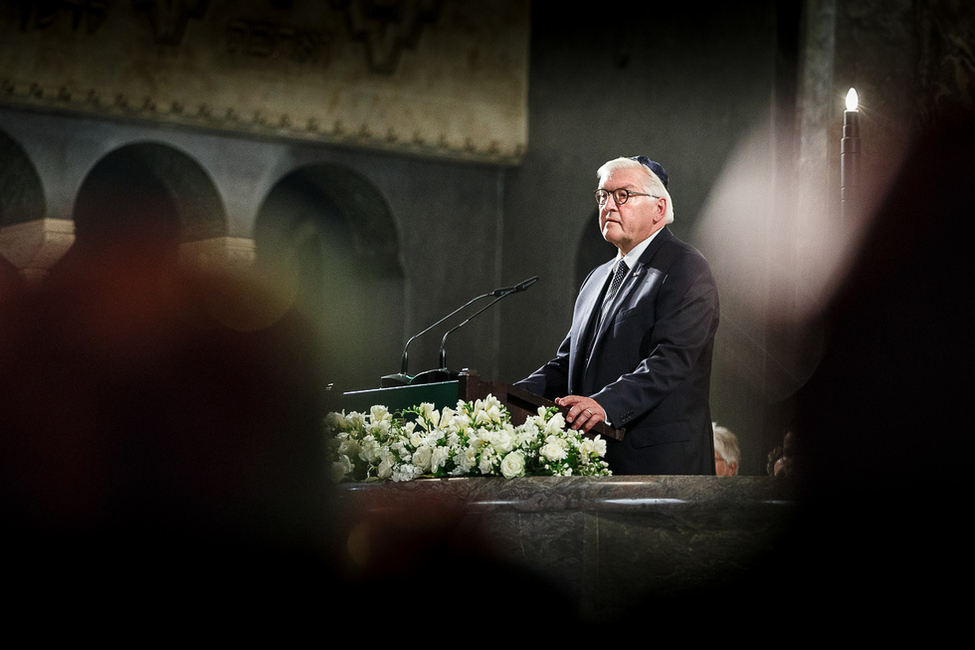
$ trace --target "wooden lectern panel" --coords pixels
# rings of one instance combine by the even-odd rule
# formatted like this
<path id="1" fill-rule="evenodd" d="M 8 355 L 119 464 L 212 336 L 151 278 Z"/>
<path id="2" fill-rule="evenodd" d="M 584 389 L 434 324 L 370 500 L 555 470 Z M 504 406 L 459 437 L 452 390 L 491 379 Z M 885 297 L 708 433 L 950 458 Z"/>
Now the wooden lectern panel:
<path id="1" fill-rule="evenodd" d="M 481 380 L 476 374 L 462 373 L 458 379 L 458 392 L 460 397 L 467 401 L 483 398 L 490 394 L 495 397 L 508 408 L 513 424 L 518 425 L 524 423 L 528 416 L 537 414 L 539 407 L 553 407 L 557 409 L 565 416 L 569 409 L 558 405 L 554 402 L 545 398 L 506 383 Z M 621 441 L 626 429 L 615 429 L 603 423 L 597 423 L 590 432 L 591 436 L 599 435 Z"/>

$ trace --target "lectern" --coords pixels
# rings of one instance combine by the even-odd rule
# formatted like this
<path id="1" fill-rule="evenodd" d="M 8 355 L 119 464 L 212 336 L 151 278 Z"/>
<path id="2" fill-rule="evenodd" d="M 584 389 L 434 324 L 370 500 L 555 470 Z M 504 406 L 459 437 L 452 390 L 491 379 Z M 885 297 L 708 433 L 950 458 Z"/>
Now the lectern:
<path id="1" fill-rule="evenodd" d="M 342 394 L 339 406 L 342 410 L 366 412 L 374 405 L 384 405 L 391 411 L 401 410 L 425 403 L 432 403 L 438 410 L 446 407 L 455 408 L 458 400 L 471 401 L 493 395 L 508 409 L 513 424 L 517 426 L 525 422 L 528 416 L 537 414 L 539 407 L 554 407 L 565 415 L 568 410 L 545 398 L 506 383 L 481 380 L 476 373 L 464 369 L 455 380 L 346 392 Z M 615 429 L 603 423 L 598 423 L 590 432 L 590 436 L 598 434 L 606 438 L 622 440 L 625 429 Z"/>

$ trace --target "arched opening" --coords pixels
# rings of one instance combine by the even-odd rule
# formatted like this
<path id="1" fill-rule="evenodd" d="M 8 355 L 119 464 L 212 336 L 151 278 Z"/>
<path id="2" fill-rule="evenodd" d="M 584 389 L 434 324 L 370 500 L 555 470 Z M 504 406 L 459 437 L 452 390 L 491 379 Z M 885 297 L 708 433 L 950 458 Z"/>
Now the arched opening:
<path id="1" fill-rule="evenodd" d="M 75 229 L 75 241 L 65 257 L 69 260 L 84 256 L 95 250 L 110 250 L 122 254 L 126 248 L 138 247 L 145 254 L 176 259 L 179 244 L 223 236 L 226 232 L 226 216 L 222 202 L 210 177 L 192 157 L 168 145 L 150 141 L 126 145 L 107 154 L 90 170 L 78 190 L 72 215 Z"/>
<path id="2" fill-rule="evenodd" d="M 0 228 L 12 225 L 41 219 L 45 216 L 46 204 L 40 178 L 28 155 L 17 142 L 4 132 L 0 130 Z"/>
<path id="3" fill-rule="evenodd" d="M 15 286 L 20 286 L 21 280 L 18 269 L 29 264 L 34 247 L 23 245 L 24 234 L 12 232 L 17 227 L 32 222 L 39 222 L 45 217 L 46 205 L 42 184 L 34 165 L 20 144 L 0 130 L 0 230 L 4 231 L 0 239 L 0 295 L 4 295 Z"/>
<path id="4" fill-rule="evenodd" d="M 256 263 L 290 282 L 298 308 L 318 326 L 328 360 L 327 376 L 337 391 L 378 387 L 382 375 L 396 370 L 403 340 L 404 314 L 403 296 L 404 284 L 396 226 L 384 198 L 368 180 L 346 168 L 333 165 L 312 165 L 289 173 L 271 189 L 258 214 L 255 225 Z"/>
<path id="5" fill-rule="evenodd" d="M 116 228 L 150 227 L 169 221 L 169 229 L 176 228 L 175 235 L 181 243 L 222 236 L 226 231 L 226 217 L 224 207 L 211 178 L 193 158 L 169 145 L 150 142 L 127 144 L 107 154 L 90 171 L 79 190 L 73 214 L 78 238 L 110 234 Z"/>

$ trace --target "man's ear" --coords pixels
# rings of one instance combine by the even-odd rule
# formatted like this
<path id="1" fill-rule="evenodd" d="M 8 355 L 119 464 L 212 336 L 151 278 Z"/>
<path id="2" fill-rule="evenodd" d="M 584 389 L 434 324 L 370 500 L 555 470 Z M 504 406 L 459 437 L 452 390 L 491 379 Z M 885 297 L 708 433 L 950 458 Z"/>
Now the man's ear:
<path id="1" fill-rule="evenodd" d="M 655 211 L 653 217 L 654 224 L 655 223 L 666 217 L 667 207 L 667 197 L 660 197 L 657 201 Z"/>

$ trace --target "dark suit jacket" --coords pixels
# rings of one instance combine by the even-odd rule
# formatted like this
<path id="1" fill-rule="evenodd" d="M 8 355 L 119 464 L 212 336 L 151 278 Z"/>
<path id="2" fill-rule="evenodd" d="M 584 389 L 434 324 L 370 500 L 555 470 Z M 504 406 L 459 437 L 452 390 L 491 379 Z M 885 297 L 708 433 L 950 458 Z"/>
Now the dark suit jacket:
<path id="1" fill-rule="evenodd" d="M 709 390 L 712 352 L 719 311 L 717 291 L 708 263 L 698 251 L 676 238 L 665 226 L 648 246 L 611 305 L 597 332 L 592 332 L 615 259 L 593 270 L 583 284 L 575 304 L 571 328 L 553 359 L 516 385 L 551 399 L 569 394 L 591 396 L 606 410 L 611 425 L 627 430 L 622 442 L 607 440 L 607 460 L 615 474 L 714 474 L 713 435 L 709 404 Z M 590 358 L 585 358 L 590 336 L 596 336 Z"/>

